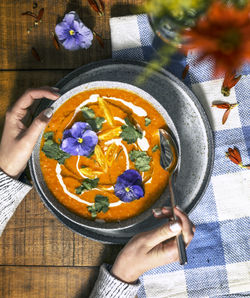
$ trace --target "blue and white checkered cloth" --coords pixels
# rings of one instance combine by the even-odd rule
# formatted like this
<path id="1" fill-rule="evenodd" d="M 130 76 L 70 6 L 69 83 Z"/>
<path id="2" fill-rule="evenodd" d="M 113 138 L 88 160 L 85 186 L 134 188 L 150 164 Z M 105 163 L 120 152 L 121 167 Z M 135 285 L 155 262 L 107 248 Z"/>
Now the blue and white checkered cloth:
<path id="1" fill-rule="evenodd" d="M 242 72 L 244 76 L 232 90 L 230 96 L 226 98 L 220 92 L 223 78 L 212 79 L 211 61 L 205 61 L 196 66 L 194 62 L 195 53 L 190 53 L 187 58 L 177 54 L 167 69 L 180 79 L 186 63 L 190 66 L 188 74 L 184 82 L 197 96 L 207 113 L 214 132 L 215 144 L 215 162 L 211 181 L 205 194 L 195 209 L 191 212 L 190 217 L 196 226 L 195 236 L 187 250 L 189 263 L 183 267 L 176 263 L 156 268 L 144 274 L 141 279 L 142 285 L 138 293 L 138 297 L 230 297 L 250 296 L 250 242 L 249 238 L 250 224 L 250 170 L 242 169 L 225 158 L 225 153 L 229 147 L 237 146 L 240 150 L 244 164 L 250 164 L 250 65 L 245 65 Z M 146 15 L 124 17 L 110 19 L 113 58 L 122 59 L 149 60 L 153 54 L 152 43 L 154 39 L 154 34 L 151 29 Z M 240 104 L 237 108 L 233 109 L 225 125 L 221 124 L 223 114 L 225 110 L 211 108 L 211 103 L 216 100 Z"/>

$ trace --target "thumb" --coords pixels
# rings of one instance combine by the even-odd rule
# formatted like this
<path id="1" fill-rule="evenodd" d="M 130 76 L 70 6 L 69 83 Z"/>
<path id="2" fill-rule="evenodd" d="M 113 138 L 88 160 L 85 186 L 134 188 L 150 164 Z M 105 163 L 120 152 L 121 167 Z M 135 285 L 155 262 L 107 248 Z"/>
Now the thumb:
<path id="1" fill-rule="evenodd" d="M 169 222 L 152 231 L 148 232 L 147 239 L 147 246 L 154 247 L 160 243 L 175 236 L 181 232 L 182 228 L 181 224 L 177 221 L 169 221 Z"/>
<path id="2" fill-rule="evenodd" d="M 40 134 L 47 125 L 51 118 L 53 114 L 53 108 L 50 107 L 41 112 L 33 121 L 30 126 L 27 130 L 25 136 L 25 137 L 32 147 L 33 146 L 34 146 Z"/>

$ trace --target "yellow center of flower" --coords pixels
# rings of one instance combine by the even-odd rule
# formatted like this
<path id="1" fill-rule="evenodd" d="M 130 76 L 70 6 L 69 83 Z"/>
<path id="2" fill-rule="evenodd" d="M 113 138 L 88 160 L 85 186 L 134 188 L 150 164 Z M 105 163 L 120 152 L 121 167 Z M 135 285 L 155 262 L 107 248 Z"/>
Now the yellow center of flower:
<path id="1" fill-rule="evenodd" d="M 73 30 L 71 30 L 69 31 L 70 35 L 75 35 L 75 31 Z"/>
<path id="2" fill-rule="evenodd" d="M 84 141 L 83 140 L 82 138 L 78 138 L 77 142 L 78 140 L 78 144 L 79 142 L 80 144 Z"/>
<path id="3" fill-rule="evenodd" d="M 126 192 L 129 192 L 130 190 L 129 186 L 128 188 L 127 186 L 125 189 Z"/>

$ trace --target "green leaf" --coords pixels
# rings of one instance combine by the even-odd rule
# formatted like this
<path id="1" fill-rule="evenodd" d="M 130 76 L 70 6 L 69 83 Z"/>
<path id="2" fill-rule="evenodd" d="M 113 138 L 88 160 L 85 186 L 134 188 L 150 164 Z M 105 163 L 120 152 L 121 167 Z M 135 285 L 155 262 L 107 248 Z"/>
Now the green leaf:
<path id="1" fill-rule="evenodd" d="M 95 117 L 95 112 L 93 111 L 94 110 L 85 106 L 84 105 L 81 109 L 82 112 L 85 119 L 94 119 Z"/>
<path id="2" fill-rule="evenodd" d="M 155 152 L 160 149 L 158 145 L 156 145 L 152 148 L 152 152 Z"/>
<path id="3" fill-rule="evenodd" d="M 91 126 L 94 131 L 98 131 L 102 128 L 103 122 L 106 120 L 102 117 L 97 117 L 96 118 L 95 113 L 92 109 L 85 106 L 81 108 L 83 115 L 87 123 Z"/>
<path id="4" fill-rule="evenodd" d="M 135 143 L 139 137 L 141 139 L 143 136 L 142 132 L 138 131 L 132 124 L 127 117 L 126 119 L 125 117 L 125 123 L 128 125 L 124 125 L 120 128 L 122 128 L 122 133 L 120 135 L 124 141 L 125 141 L 129 144 Z"/>
<path id="5" fill-rule="evenodd" d="M 91 205 L 93 206 L 88 206 L 87 208 L 89 212 L 90 212 L 92 217 L 96 217 L 97 216 L 97 212 L 98 212 L 95 207 L 95 205 Z"/>
<path id="6" fill-rule="evenodd" d="M 131 161 L 136 163 L 135 164 L 136 169 L 142 172 L 146 172 L 146 171 L 150 170 L 150 166 L 149 164 L 151 160 L 151 156 L 150 158 L 145 151 L 143 151 L 133 150 L 129 152 L 129 156 Z"/>
<path id="7" fill-rule="evenodd" d="M 97 117 L 94 119 L 87 119 L 86 122 L 89 123 L 89 124 L 92 128 L 94 131 L 98 131 L 101 130 L 103 123 L 105 120 L 105 118 L 101 117 Z"/>
<path id="8" fill-rule="evenodd" d="M 95 199 L 95 203 L 91 206 L 88 206 L 87 208 L 89 212 L 90 212 L 92 217 L 96 217 L 98 213 L 102 212 L 105 213 L 109 210 L 109 201 L 107 197 L 100 195 L 96 195 Z"/>
<path id="9" fill-rule="evenodd" d="M 86 178 L 82 183 L 80 186 L 75 189 L 76 193 L 77 194 L 81 194 L 86 190 L 90 190 L 94 188 L 98 185 L 99 179 L 99 178 L 92 179 Z"/>
<path id="10" fill-rule="evenodd" d="M 105 206 L 102 208 L 102 212 L 105 213 L 109 210 L 109 207 Z"/>
<path id="11" fill-rule="evenodd" d="M 65 160 L 71 156 L 71 155 L 61 150 L 59 144 L 53 141 L 53 137 L 54 133 L 52 132 L 48 132 L 44 134 L 45 141 L 42 150 L 48 158 L 52 159 L 57 160 L 59 164 L 64 164 Z"/>
<path id="12" fill-rule="evenodd" d="M 43 136 L 45 140 L 52 139 L 53 139 L 54 132 L 50 131 L 45 133 L 44 134 Z"/>
<path id="13" fill-rule="evenodd" d="M 151 119 L 147 117 L 145 119 L 145 126 L 147 126 L 151 124 Z"/>

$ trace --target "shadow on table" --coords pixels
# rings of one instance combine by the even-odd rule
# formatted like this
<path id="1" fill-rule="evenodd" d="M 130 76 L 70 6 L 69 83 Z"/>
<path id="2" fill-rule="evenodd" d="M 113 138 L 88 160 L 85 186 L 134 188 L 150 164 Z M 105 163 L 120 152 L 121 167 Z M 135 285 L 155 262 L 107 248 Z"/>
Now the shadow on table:
<path id="1" fill-rule="evenodd" d="M 114 262 L 117 256 L 121 250 L 124 246 L 125 245 L 110 245 L 106 244 L 103 250 L 102 256 L 101 254 L 98 261 L 100 264 L 105 263 L 112 265 Z"/>
<path id="2" fill-rule="evenodd" d="M 64 15 L 67 13 L 69 13 L 71 11 L 75 11 L 79 16 L 82 21 L 83 19 L 84 24 L 89 28 L 93 29 L 95 26 L 95 19 L 92 15 L 92 12 L 90 8 L 86 6 L 82 6 L 83 1 L 79 0 L 70 0 L 67 4 L 66 9 Z M 58 18 L 57 23 L 61 22 L 62 20 L 62 18 Z"/>
<path id="3" fill-rule="evenodd" d="M 117 17 L 131 15 L 141 13 L 140 8 L 140 6 L 136 5 L 127 4 L 121 3 L 117 3 L 111 7 L 111 17 Z"/>
<path id="4" fill-rule="evenodd" d="M 87 284 L 82 283 L 81 285 L 81 289 L 79 291 L 73 298 L 87 298 L 89 297 L 92 290 L 94 286 L 99 273 L 99 268 L 96 268 L 96 270 L 92 270 L 89 276 L 89 280 L 88 280 Z M 81 279 L 79 276 L 79 284 L 81 283 Z"/>
<path id="5" fill-rule="evenodd" d="M 100 255 L 98 260 L 97 263 L 101 264 L 105 263 L 109 264 L 113 264 L 117 256 L 121 250 L 124 246 L 125 245 L 105 245 L 101 255 Z M 82 284 L 81 290 L 80 290 L 74 298 L 88 298 L 94 286 L 98 276 L 99 272 L 99 267 L 95 267 L 96 270 L 92 270 L 89 276 L 88 284 Z"/>

